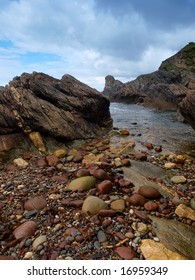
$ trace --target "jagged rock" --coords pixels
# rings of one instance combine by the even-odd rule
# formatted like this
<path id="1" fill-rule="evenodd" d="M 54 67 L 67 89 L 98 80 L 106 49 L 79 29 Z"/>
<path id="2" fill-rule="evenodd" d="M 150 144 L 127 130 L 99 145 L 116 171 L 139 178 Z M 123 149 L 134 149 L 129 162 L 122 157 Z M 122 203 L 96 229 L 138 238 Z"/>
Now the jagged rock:
<path id="1" fill-rule="evenodd" d="M 188 259 L 190 259 L 194 260 L 195 258 L 195 247 L 193 246 L 193 242 L 195 234 L 195 228 L 186 224 L 180 222 L 176 220 L 169 220 L 161 218 L 157 218 L 152 216 L 149 217 L 152 221 L 153 229 L 156 233 L 156 234 L 160 241 L 162 243 L 170 250 L 174 252 L 176 252 L 184 256 Z"/>
<path id="2" fill-rule="evenodd" d="M 49 145 L 48 139 L 64 140 L 85 139 L 91 138 L 100 133 L 101 129 L 105 127 L 107 128 L 112 126 L 112 121 L 109 110 L 109 103 L 108 99 L 104 97 L 97 91 L 82 83 L 70 75 L 65 75 L 59 80 L 45 74 L 33 72 L 32 74 L 23 74 L 19 77 L 14 78 L 7 86 L 0 89 L 0 113 L 2 117 L 0 119 L 0 152 L 8 151 L 9 149 L 22 146 L 22 142 L 29 146 L 32 141 L 37 149 L 44 152 L 45 146 Z M 24 139 L 17 142 L 12 135 L 18 135 L 19 139 Z"/>
<path id="3" fill-rule="evenodd" d="M 195 60 L 195 43 L 191 42 L 174 55 L 162 62 L 158 70 L 152 73 L 139 76 L 138 78 L 130 82 L 124 83 L 114 79 L 115 78 L 109 75 L 105 79 L 105 87 L 102 94 L 108 97 L 111 101 L 131 103 L 140 103 L 160 109 L 164 109 L 179 110 L 186 121 L 195 129 L 195 68 L 194 64 Z"/>

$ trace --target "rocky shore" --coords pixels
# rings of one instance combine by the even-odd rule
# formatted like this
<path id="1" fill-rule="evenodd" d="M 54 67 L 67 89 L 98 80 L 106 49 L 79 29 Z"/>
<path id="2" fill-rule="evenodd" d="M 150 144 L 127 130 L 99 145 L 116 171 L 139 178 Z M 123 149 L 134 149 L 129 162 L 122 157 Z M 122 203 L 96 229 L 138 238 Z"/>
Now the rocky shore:
<path id="1" fill-rule="evenodd" d="M 104 137 L 97 136 L 94 140 L 87 140 L 77 147 L 58 149 L 51 153 L 47 152 L 40 154 L 26 153 L 0 166 L 0 259 L 33 260 L 89 260 L 93 259 L 100 260 L 156 260 L 178 260 L 195 259 L 195 249 L 193 245 L 195 230 L 195 160 L 185 155 L 176 155 L 153 143 L 134 141 L 133 137 L 129 139 L 127 130 L 114 130 Z"/>

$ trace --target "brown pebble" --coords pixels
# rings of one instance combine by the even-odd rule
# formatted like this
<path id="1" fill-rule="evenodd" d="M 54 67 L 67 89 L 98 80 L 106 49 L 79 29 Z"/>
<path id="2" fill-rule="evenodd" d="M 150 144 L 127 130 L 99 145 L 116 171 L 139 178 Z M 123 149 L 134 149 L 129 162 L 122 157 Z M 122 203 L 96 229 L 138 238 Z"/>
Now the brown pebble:
<path id="1" fill-rule="evenodd" d="M 60 162 L 57 156 L 53 154 L 54 155 L 49 155 L 45 157 L 47 158 L 45 158 L 48 165 L 51 166 L 55 166 Z"/>
<path id="2" fill-rule="evenodd" d="M 158 204 L 152 201 L 149 201 L 144 204 L 144 208 L 149 211 L 154 211 L 158 208 Z"/>
<path id="3" fill-rule="evenodd" d="M 137 218 L 144 220 L 148 220 L 149 219 L 146 213 L 140 210 L 134 209 L 134 214 L 135 214 Z"/>
<path id="4" fill-rule="evenodd" d="M 54 250 L 51 252 L 51 255 L 49 259 L 52 260 L 56 260 L 58 256 L 58 252 Z"/>
<path id="5" fill-rule="evenodd" d="M 47 206 L 47 202 L 45 198 L 42 196 L 36 196 L 28 200 L 24 203 L 24 208 L 27 210 L 40 210 Z"/>
<path id="6" fill-rule="evenodd" d="M 104 180 L 108 179 L 108 174 L 102 169 L 96 169 L 95 171 L 94 169 L 93 175 L 94 177 L 100 180 Z"/>
<path id="7" fill-rule="evenodd" d="M 135 258 L 136 255 L 134 249 L 131 247 L 119 246 L 121 247 L 116 248 L 115 251 L 120 257 L 121 258 L 125 260 L 133 260 L 131 259 Z"/>
<path id="8" fill-rule="evenodd" d="M 133 186 L 132 182 L 128 179 L 123 178 L 119 180 L 118 183 L 121 188 L 125 187 L 125 188 L 129 187 L 133 187 Z"/>
<path id="9" fill-rule="evenodd" d="M 147 198 L 153 199 L 157 199 L 161 197 L 161 195 L 159 191 L 155 188 L 150 186 L 148 186 L 144 185 L 146 186 L 141 186 L 138 191 L 138 193 L 142 195 Z"/>
<path id="10" fill-rule="evenodd" d="M 0 260 L 15 260 L 15 258 L 11 256 L 9 256 L 1 255 L 0 258 Z"/>
<path id="11" fill-rule="evenodd" d="M 84 168 L 79 169 L 76 173 L 77 178 L 78 177 L 89 176 L 90 174 L 89 170 Z"/>
<path id="12" fill-rule="evenodd" d="M 137 206 L 142 206 L 144 205 L 146 201 L 145 197 L 140 194 L 136 194 L 136 193 L 134 194 L 128 198 L 127 197 L 127 201 L 132 205 Z"/>
<path id="13" fill-rule="evenodd" d="M 103 209 L 99 211 L 98 214 L 99 216 L 106 217 L 112 217 L 116 215 L 116 211 L 115 211 L 111 209 Z"/>
<path id="14" fill-rule="evenodd" d="M 37 229 L 37 226 L 35 222 L 33 221 L 27 221 L 23 223 L 14 230 L 13 234 L 16 239 L 19 239 L 31 236 L 33 236 Z"/>
<path id="15" fill-rule="evenodd" d="M 97 189 L 100 194 L 107 194 L 111 192 L 112 188 L 112 182 L 109 180 L 105 180 L 101 182 L 97 185 Z"/>

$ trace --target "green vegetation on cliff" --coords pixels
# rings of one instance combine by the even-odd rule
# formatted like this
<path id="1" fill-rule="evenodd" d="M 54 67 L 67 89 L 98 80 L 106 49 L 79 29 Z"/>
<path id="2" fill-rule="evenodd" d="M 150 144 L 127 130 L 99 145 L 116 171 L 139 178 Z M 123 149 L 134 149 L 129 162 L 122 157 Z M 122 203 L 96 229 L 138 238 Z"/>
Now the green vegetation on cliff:
<path id="1" fill-rule="evenodd" d="M 195 43 L 191 42 L 182 49 L 175 55 L 163 61 L 159 69 L 163 69 L 167 71 L 178 71 L 180 72 L 184 70 L 195 73 Z"/>

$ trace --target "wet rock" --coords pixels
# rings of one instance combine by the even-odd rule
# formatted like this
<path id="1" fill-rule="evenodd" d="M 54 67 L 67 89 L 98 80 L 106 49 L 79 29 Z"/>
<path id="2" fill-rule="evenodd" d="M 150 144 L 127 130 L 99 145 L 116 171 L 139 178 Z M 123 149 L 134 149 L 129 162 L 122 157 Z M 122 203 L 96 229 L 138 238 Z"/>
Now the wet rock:
<path id="1" fill-rule="evenodd" d="M 162 243 L 156 242 L 150 239 L 143 239 L 141 242 L 140 248 L 143 255 L 146 260 L 186 260 L 187 258 L 177 253 L 172 251 L 165 247 Z"/>
<path id="2" fill-rule="evenodd" d="M 60 162 L 57 156 L 53 154 L 54 155 L 50 155 L 46 156 L 46 161 L 49 166 L 55 166 Z"/>
<path id="3" fill-rule="evenodd" d="M 144 205 L 146 201 L 145 197 L 139 194 L 135 194 L 137 193 L 134 194 L 128 198 L 127 197 L 127 201 L 132 205 L 137 206 L 142 206 Z"/>
<path id="4" fill-rule="evenodd" d="M 77 190 L 81 191 L 88 190 L 94 188 L 96 184 L 96 179 L 92 176 L 84 176 L 82 177 L 77 178 L 73 180 L 72 180 L 68 186 L 66 187 L 69 189 L 73 191 L 79 191 Z"/>
<path id="5" fill-rule="evenodd" d="M 121 246 L 117 248 L 116 247 L 115 251 L 120 257 L 121 259 L 126 260 L 133 260 L 131 259 L 135 258 L 136 254 L 133 248 L 134 247 L 129 247 Z"/>
<path id="6" fill-rule="evenodd" d="M 195 221 L 195 210 L 194 210 L 191 208 L 183 204 L 180 204 L 180 206 L 179 204 L 175 210 L 175 214 L 180 217 L 185 218 L 191 219 L 191 220 Z"/>
<path id="7" fill-rule="evenodd" d="M 27 167 L 28 166 L 28 162 L 25 160 L 21 158 L 16 158 L 18 159 L 14 159 L 13 162 L 16 166 L 23 168 Z"/>
<path id="8" fill-rule="evenodd" d="M 84 202 L 82 206 L 82 211 L 86 213 L 88 212 L 93 215 L 98 214 L 99 211 L 104 209 L 108 209 L 109 208 L 108 204 L 103 201 L 103 200 L 98 197 L 94 196 L 88 196 L 84 201 Z"/>
<path id="9" fill-rule="evenodd" d="M 35 222 L 33 221 L 28 221 L 26 222 L 25 222 L 16 228 L 13 232 L 14 237 L 17 239 L 25 238 L 26 237 L 33 236 L 37 229 L 37 226 Z"/>
<path id="10" fill-rule="evenodd" d="M 144 204 L 144 208 L 148 211 L 154 211 L 158 208 L 158 204 L 152 201 L 149 201 Z"/>
<path id="11" fill-rule="evenodd" d="M 125 200 L 123 199 L 118 199 L 116 200 L 111 202 L 111 206 L 110 204 L 111 209 L 116 210 L 114 211 L 124 212 L 125 210 Z"/>
<path id="12" fill-rule="evenodd" d="M 24 208 L 27 210 L 40 210 L 47 206 L 47 202 L 45 198 L 42 196 L 36 196 L 28 200 L 24 203 Z"/>
<path id="13" fill-rule="evenodd" d="M 46 235 L 42 235 L 38 237 L 33 241 L 33 242 L 32 246 L 35 251 L 37 247 L 45 242 L 46 242 L 47 238 Z"/>
<path id="14" fill-rule="evenodd" d="M 105 180 L 103 181 L 97 185 L 97 189 L 100 194 L 107 194 L 111 192 L 112 188 L 112 182 L 109 180 Z"/>
<path id="15" fill-rule="evenodd" d="M 186 182 L 188 180 L 183 176 L 173 176 L 171 179 L 172 182 L 176 184 L 181 184 Z"/>
<path id="16" fill-rule="evenodd" d="M 141 186 L 138 191 L 138 193 L 147 198 L 152 199 L 157 199 L 161 197 L 161 193 L 156 189 L 154 187 L 148 186 Z"/>

